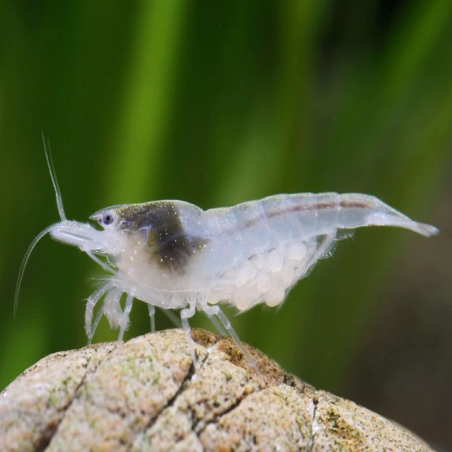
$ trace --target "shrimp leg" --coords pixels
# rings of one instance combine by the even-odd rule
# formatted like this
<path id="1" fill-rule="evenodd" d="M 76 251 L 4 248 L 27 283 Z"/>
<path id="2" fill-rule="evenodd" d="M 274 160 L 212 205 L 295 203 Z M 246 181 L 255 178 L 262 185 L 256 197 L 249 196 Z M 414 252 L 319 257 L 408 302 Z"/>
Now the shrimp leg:
<path id="1" fill-rule="evenodd" d="M 155 332 L 155 306 L 148 303 L 148 309 L 150 318 L 151 332 Z"/>
<path id="2" fill-rule="evenodd" d="M 105 302 L 104 302 L 101 308 L 98 312 L 95 319 L 92 329 L 92 336 L 94 336 L 95 332 L 100 321 L 102 317 L 105 313 Z"/>
<path id="3" fill-rule="evenodd" d="M 115 271 L 113 267 L 112 266 L 105 263 L 96 256 L 89 250 L 84 250 L 92 260 L 99 264 L 105 270 L 110 273 L 114 273 Z"/>
<path id="4" fill-rule="evenodd" d="M 118 339 L 118 343 L 122 343 L 125 330 L 127 329 L 129 322 L 129 316 L 132 308 L 133 300 L 134 297 L 132 295 L 128 294 L 126 298 L 126 302 L 124 312 L 122 316 L 121 324 L 120 327 L 120 331 Z"/>
<path id="5" fill-rule="evenodd" d="M 205 313 L 213 320 L 214 316 L 216 316 L 221 325 L 221 328 L 216 327 L 220 330 L 225 329 L 231 338 L 232 337 L 241 352 L 248 363 L 258 372 L 260 372 L 253 358 L 250 353 L 246 349 L 233 328 L 228 318 L 222 311 L 218 305 L 210 306 L 205 304 L 202 308 Z M 217 326 L 215 321 L 213 322 L 215 326 Z"/>
<path id="6" fill-rule="evenodd" d="M 167 309 L 162 309 L 163 312 L 167 317 L 176 327 L 181 328 L 181 321 L 171 310 Z"/>
<path id="7" fill-rule="evenodd" d="M 191 336 L 191 328 L 188 319 L 194 316 L 196 312 L 196 307 L 190 304 L 190 307 L 181 310 L 181 315 L 182 327 L 185 334 L 187 338 L 190 351 L 192 358 L 193 364 L 195 369 L 199 368 L 198 360 L 197 359 L 193 340 Z"/>
<path id="8" fill-rule="evenodd" d="M 181 322 L 179 318 L 171 311 L 167 309 L 162 309 L 163 312 L 173 324 L 180 328 L 181 326 Z M 155 315 L 156 311 L 155 306 L 148 303 L 148 309 L 149 313 L 150 321 L 151 332 L 155 332 Z"/>
<path id="9" fill-rule="evenodd" d="M 208 306 L 202 308 L 205 313 L 209 319 L 213 324 L 221 336 L 226 337 L 230 334 L 227 331 L 215 316 L 217 312 L 213 313 L 212 314 L 211 306 L 207 305 Z"/>
<path id="10" fill-rule="evenodd" d="M 99 287 L 88 299 L 85 314 L 85 330 L 87 334 L 88 338 L 88 343 L 91 344 L 92 338 L 94 334 L 95 329 L 100 319 L 96 320 L 94 330 L 92 327 L 92 322 L 93 312 L 94 308 L 97 303 L 105 294 L 109 290 L 114 286 L 111 282 L 107 282 Z M 103 307 L 102 310 L 103 313 Z"/>

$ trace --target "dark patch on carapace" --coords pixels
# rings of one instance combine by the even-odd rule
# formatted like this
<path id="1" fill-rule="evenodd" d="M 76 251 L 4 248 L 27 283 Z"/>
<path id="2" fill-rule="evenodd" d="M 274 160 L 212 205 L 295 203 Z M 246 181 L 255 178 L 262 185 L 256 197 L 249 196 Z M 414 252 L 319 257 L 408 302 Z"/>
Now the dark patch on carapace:
<path id="1" fill-rule="evenodd" d="M 146 234 L 149 250 L 158 265 L 172 271 L 183 274 L 191 258 L 204 247 L 208 240 L 187 234 L 181 221 L 179 211 L 174 203 L 170 201 L 159 201 L 147 203 L 123 206 L 117 212 L 121 219 L 119 225 L 119 229 L 132 232 L 141 231 Z"/>

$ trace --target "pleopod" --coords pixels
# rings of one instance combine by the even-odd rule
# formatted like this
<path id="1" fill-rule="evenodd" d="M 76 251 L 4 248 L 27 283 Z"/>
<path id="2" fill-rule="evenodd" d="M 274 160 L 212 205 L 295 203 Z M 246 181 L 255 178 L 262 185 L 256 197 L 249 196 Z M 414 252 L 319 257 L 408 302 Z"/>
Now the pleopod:
<path id="1" fill-rule="evenodd" d="M 90 343 L 101 317 L 105 314 L 111 326 L 119 329 L 120 342 L 129 323 L 129 315 L 135 298 L 147 303 L 153 329 L 155 306 L 164 310 L 180 310 L 182 325 L 189 342 L 194 362 L 196 362 L 188 319 L 198 310 L 203 311 L 221 331 L 229 333 L 236 341 L 243 353 L 248 356 L 229 321 L 220 308 L 221 304 L 233 305 L 241 312 L 263 303 L 271 307 L 280 306 L 292 287 L 311 270 L 319 259 L 327 257 L 338 238 L 360 227 L 377 225 L 402 227 L 426 236 L 437 234 L 439 230 L 432 226 L 416 222 L 372 196 L 360 194 L 282 194 L 225 208 L 203 210 L 195 205 L 177 200 L 154 201 L 138 204 L 118 205 L 100 210 L 89 217 L 101 227 L 67 219 L 50 155 L 46 149 L 46 157 L 56 195 L 56 199 L 61 221 L 46 228 L 34 239 L 27 252 L 19 273 L 15 302 L 17 306 L 18 293 L 27 261 L 37 242 L 48 233 L 56 240 L 79 248 L 105 269 L 108 274 L 87 301 L 85 320 L 85 327 Z M 103 302 L 93 322 L 95 305 L 103 298 Z"/>

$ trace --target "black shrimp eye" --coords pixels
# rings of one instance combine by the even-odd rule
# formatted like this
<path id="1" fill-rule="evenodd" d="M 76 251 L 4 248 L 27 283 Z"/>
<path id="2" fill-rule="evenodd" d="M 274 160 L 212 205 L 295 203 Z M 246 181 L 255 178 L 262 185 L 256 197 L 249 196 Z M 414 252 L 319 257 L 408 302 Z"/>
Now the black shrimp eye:
<path id="1" fill-rule="evenodd" d="M 104 212 L 102 218 L 102 224 L 105 225 L 109 225 L 113 223 L 114 221 L 114 215 L 110 212 Z"/>

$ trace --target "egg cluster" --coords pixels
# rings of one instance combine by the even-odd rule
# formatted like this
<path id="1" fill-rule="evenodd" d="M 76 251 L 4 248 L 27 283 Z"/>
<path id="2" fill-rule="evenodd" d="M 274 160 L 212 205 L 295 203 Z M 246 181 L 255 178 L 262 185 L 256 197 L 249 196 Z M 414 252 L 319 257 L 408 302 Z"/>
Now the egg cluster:
<path id="1" fill-rule="evenodd" d="M 228 302 L 235 305 L 241 311 L 248 309 L 259 303 L 265 302 L 268 306 L 273 307 L 282 303 L 285 298 L 287 290 L 308 270 L 307 266 L 315 246 L 309 243 L 297 242 L 292 242 L 284 246 L 278 247 L 268 252 L 255 254 L 249 258 L 243 260 L 234 268 L 225 273 L 220 279 L 222 284 L 212 288 L 208 299 L 209 303 Z"/>

